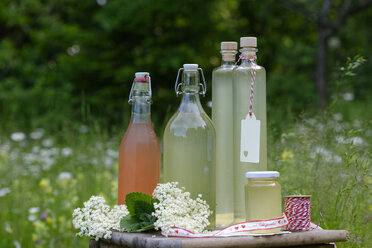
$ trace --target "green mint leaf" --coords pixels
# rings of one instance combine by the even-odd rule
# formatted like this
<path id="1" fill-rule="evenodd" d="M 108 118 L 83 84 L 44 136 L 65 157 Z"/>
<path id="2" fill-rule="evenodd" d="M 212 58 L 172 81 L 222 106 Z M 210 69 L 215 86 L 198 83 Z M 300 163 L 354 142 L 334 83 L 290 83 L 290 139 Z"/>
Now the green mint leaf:
<path id="1" fill-rule="evenodd" d="M 137 230 L 142 228 L 142 224 L 141 223 L 136 217 L 129 215 L 127 215 L 122 218 L 120 222 L 120 227 L 125 229 L 128 232 L 136 232 Z"/>
<path id="2" fill-rule="evenodd" d="M 120 222 L 120 226 L 128 232 L 141 232 L 150 230 L 154 228 L 154 224 L 157 218 L 151 214 L 155 211 L 154 207 L 154 203 L 158 203 L 159 201 L 146 194 L 138 192 L 132 192 L 134 193 L 127 194 L 125 200 L 127 207 L 129 211 L 130 215 L 123 217 Z"/>
<path id="3" fill-rule="evenodd" d="M 154 223 L 150 224 L 145 223 L 147 222 L 142 222 L 142 224 L 141 228 L 136 231 L 141 232 L 150 230 L 154 229 Z"/>
<path id="4" fill-rule="evenodd" d="M 137 192 L 133 192 L 126 195 L 125 200 L 126 205 L 131 216 L 135 216 L 140 213 L 144 212 L 148 213 L 149 212 L 151 207 L 147 206 L 146 203 L 151 206 L 152 206 L 152 210 L 153 208 L 153 198 L 150 196 L 144 193 Z M 141 210 L 136 210 L 136 208 L 141 208 Z M 142 203 L 136 203 L 138 202 L 144 202 Z M 138 205 L 137 207 L 135 206 Z"/>
<path id="5" fill-rule="evenodd" d="M 141 201 L 135 201 L 134 208 L 134 215 L 138 218 L 143 221 L 145 221 L 144 217 L 143 219 L 143 214 L 150 215 L 151 215 L 155 210 L 153 205 L 148 203 L 149 202 Z"/>
<path id="6" fill-rule="evenodd" d="M 142 221 L 140 220 L 136 217 L 129 215 L 123 217 L 120 222 L 120 227 L 124 229 L 128 232 L 141 232 L 150 230 L 154 228 L 154 222 L 156 221 L 156 217 L 143 213 L 143 218 L 147 220 L 146 221 Z"/>
<path id="7" fill-rule="evenodd" d="M 156 217 L 151 215 L 152 214 L 142 213 L 139 217 L 139 219 L 143 221 L 143 222 L 154 223 L 156 221 Z"/>

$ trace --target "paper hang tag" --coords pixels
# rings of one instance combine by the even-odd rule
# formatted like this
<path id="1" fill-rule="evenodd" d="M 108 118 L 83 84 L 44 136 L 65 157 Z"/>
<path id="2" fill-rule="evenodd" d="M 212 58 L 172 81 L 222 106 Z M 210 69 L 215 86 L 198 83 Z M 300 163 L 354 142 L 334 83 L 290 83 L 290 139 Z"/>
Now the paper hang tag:
<path id="1" fill-rule="evenodd" d="M 241 138 L 240 157 L 240 161 L 242 162 L 259 163 L 260 143 L 260 120 L 257 120 L 253 112 L 251 116 L 247 115 L 246 119 L 241 120 Z"/>

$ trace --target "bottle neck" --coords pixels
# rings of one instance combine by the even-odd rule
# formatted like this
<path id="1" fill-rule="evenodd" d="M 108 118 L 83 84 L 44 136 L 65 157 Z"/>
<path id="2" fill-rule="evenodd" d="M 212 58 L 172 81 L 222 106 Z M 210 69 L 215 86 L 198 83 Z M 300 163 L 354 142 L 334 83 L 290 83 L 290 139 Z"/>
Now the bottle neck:
<path id="1" fill-rule="evenodd" d="M 200 101 L 199 94 L 197 93 L 183 93 L 181 104 L 178 111 L 182 113 L 199 113 L 202 111 L 202 107 Z"/>
<path id="2" fill-rule="evenodd" d="M 136 78 L 134 82 L 133 88 L 132 90 L 130 102 L 132 103 L 132 116 L 131 121 L 137 123 L 144 123 L 151 122 L 151 90 L 148 78 L 142 78 L 138 79 Z"/>
<path id="3" fill-rule="evenodd" d="M 200 90 L 199 75 L 198 71 L 185 71 L 183 72 L 182 83 L 182 92 L 183 98 L 182 96 L 181 104 L 179 110 L 179 112 L 190 113 L 197 113 L 201 112 L 202 108 L 200 103 L 199 92 Z"/>
<path id="4" fill-rule="evenodd" d="M 134 98 L 133 96 L 132 111 L 132 116 L 131 121 L 135 123 L 142 123 L 151 122 L 151 105 L 147 97 L 139 96 L 135 96 Z"/>
<path id="5" fill-rule="evenodd" d="M 186 93 L 195 94 L 193 93 L 198 94 L 200 90 L 199 79 L 199 75 L 198 71 L 185 71 L 183 72 L 182 81 L 182 87 L 181 87 L 183 95 L 184 94 Z"/>
<path id="6" fill-rule="evenodd" d="M 249 60 L 250 59 L 254 59 L 256 56 L 256 52 L 257 54 L 258 50 L 257 48 L 253 48 L 249 47 L 251 48 L 243 48 L 239 50 L 241 53 L 242 58 L 243 56 L 241 65 L 248 65 L 250 63 Z"/>
<path id="7" fill-rule="evenodd" d="M 235 50 L 221 50 L 222 57 L 221 66 L 225 66 L 234 65 L 235 63 L 235 58 L 237 51 Z"/>

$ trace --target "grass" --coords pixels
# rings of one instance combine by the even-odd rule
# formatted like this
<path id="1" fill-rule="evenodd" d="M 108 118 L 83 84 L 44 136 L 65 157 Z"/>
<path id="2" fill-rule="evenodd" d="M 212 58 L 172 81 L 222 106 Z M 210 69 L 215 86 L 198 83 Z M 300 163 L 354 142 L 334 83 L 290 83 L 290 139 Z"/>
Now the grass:
<path id="1" fill-rule="evenodd" d="M 68 130 L 58 134 L 48 133 L 40 129 L 27 134 L 3 132 L 0 137 L 0 234 L 0 247 L 88 247 L 88 238 L 76 237 L 71 221 L 72 210 L 78 207 L 92 195 L 100 195 L 105 197 L 110 205 L 116 204 L 117 192 L 118 148 L 123 132 L 110 136 L 98 128 L 82 126 L 74 130 Z M 338 247 L 372 247 L 372 191 L 372 176 L 370 148 L 372 139 L 372 129 L 369 121 L 355 120 L 345 120 L 341 113 L 326 113 L 322 117 L 314 118 L 303 117 L 297 124 L 291 124 L 287 132 L 281 134 L 280 138 L 269 140 L 268 166 L 270 170 L 278 170 L 281 174 L 280 180 L 283 190 L 283 195 L 294 194 L 312 194 L 312 221 L 327 229 L 348 229 L 352 235 L 350 241 Z"/>
<path id="2" fill-rule="evenodd" d="M 20 132 L 2 136 L 0 140 L 0 173 L 2 178 L 0 184 L 0 247 L 17 247 L 17 243 L 24 247 L 34 247 L 34 243 L 39 247 L 88 247 L 87 239 L 77 238 L 71 222 L 73 209 L 79 206 L 92 195 L 103 195 L 111 205 L 116 203 L 117 192 L 118 146 L 120 138 L 112 139 L 93 130 L 88 131 L 86 127 L 82 127 L 80 131 L 72 131 L 62 138 L 56 139 L 51 135 L 43 134 L 41 130 L 32 133 L 23 139 Z M 34 139 L 29 137 L 33 135 Z"/>
<path id="3" fill-rule="evenodd" d="M 0 185 L 0 247 L 17 247 L 18 243 L 23 247 L 88 247 L 87 238 L 76 237 L 71 222 L 71 215 L 74 208 L 78 207 L 92 195 L 103 195 L 111 205 L 116 203 L 118 159 L 118 147 L 122 134 L 114 135 L 114 139 L 98 130 L 89 130 L 84 126 L 77 130 L 72 130 L 63 137 L 56 138 L 51 134 L 46 134 L 41 130 L 37 130 L 23 137 L 22 133 L 3 134 L 0 141 L 0 171 L 2 178 Z M 315 119 L 306 118 L 296 124 L 287 132 L 282 134 L 279 140 L 269 140 L 269 169 L 281 171 L 280 183 L 283 189 L 283 195 L 292 194 L 311 194 L 313 207 L 312 212 L 312 221 L 328 229 L 348 229 L 352 240 L 338 247 L 372 247 L 372 238 L 370 232 L 372 228 L 372 197 L 371 192 L 372 182 L 370 145 L 372 138 L 372 131 L 367 123 L 356 121 L 351 123 L 342 121 L 341 114 L 327 114 L 329 116 Z"/>
<path id="4" fill-rule="evenodd" d="M 342 113 L 336 113 L 317 118 L 305 119 L 293 127 L 290 132 L 283 133 L 280 139 L 273 143 L 269 155 L 269 168 L 282 172 L 280 179 L 283 190 L 283 195 L 302 194 L 312 195 L 312 222 L 321 223 L 321 227 L 327 229 L 347 229 L 350 233 L 350 241 L 344 244 L 340 243 L 338 247 L 372 247 L 372 237 L 371 233 L 372 225 L 372 175 L 370 146 L 372 139 L 372 130 L 369 123 L 356 120 L 350 123 L 342 121 Z"/>

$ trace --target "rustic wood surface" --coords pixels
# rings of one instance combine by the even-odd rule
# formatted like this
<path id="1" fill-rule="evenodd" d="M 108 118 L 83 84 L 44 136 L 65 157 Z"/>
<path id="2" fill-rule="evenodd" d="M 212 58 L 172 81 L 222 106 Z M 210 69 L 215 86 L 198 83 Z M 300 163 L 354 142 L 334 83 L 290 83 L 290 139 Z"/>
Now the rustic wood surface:
<path id="1" fill-rule="evenodd" d="M 283 247 L 324 248 L 329 248 L 334 247 L 330 242 L 343 242 L 348 240 L 349 234 L 346 230 L 318 230 L 317 231 L 313 231 L 286 233 L 278 235 L 264 236 L 243 236 L 227 237 L 205 238 L 167 238 L 163 237 L 158 233 L 125 233 L 113 232 L 112 239 L 110 240 L 101 240 L 97 242 L 95 240 L 91 240 L 89 246 L 91 248 L 153 248 L 157 247 L 164 248 L 168 247 L 173 248 L 193 248 L 197 247 L 206 248 L 233 248 L 268 247 L 285 248 Z"/>

